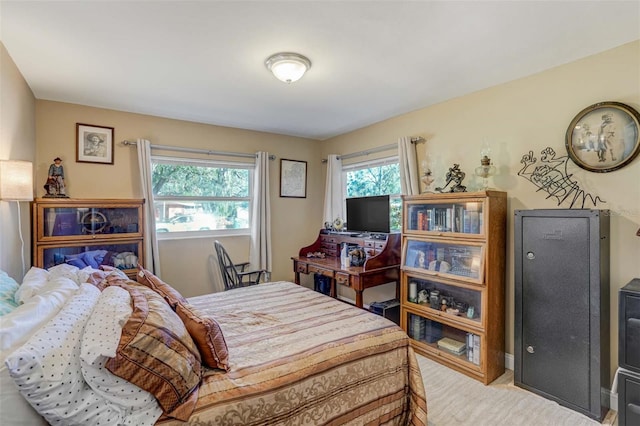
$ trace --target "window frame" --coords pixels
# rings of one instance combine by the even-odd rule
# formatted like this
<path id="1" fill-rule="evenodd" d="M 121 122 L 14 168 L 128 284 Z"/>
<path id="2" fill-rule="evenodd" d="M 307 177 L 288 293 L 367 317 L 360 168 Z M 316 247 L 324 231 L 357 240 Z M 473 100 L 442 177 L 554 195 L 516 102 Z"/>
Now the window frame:
<path id="1" fill-rule="evenodd" d="M 342 210 L 346 216 L 346 198 L 354 198 L 347 195 L 347 173 L 349 172 L 388 165 L 397 164 L 400 168 L 399 159 L 399 155 L 394 154 L 370 160 L 352 162 L 346 165 L 342 164 L 342 188 L 343 194 L 342 201 L 343 203 Z M 389 195 L 391 205 L 394 201 L 400 203 L 400 208 L 402 209 L 402 193 L 400 188 L 400 192 L 393 194 L 373 194 L 376 195 Z M 401 232 L 402 228 L 402 220 L 400 216 L 400 229 L 391 229 L 391 233 Z M 403 215 L 401 210 L 399 215 Z"/>
<path id="2" fill-rule="evenodd" d="M 251 229 L 253 209 L 255 162 L 246 162 L 215 159 L 207 159 L 158 155 L 151 155 L 151 161 L 152 165 L 160 163 L 165 164 L 202 166 L 218 168 L 226 168 L 245 169 L 249 171 L 248 178 L 248 195 L 245 197 L 223 197 L 209 196 L 205 197 L 183 196 L 159 196 L 153 195 L 153 204 L 155 210 L 155 202 L 162 201 L 201 202 L 232 201 L 248 201 L 248 228 L 183 231 L 167 232 L 156 232 L 155 226 L 156 222 L 154 217 L 153 233 L 154 231 L 158 241 L 169 240 L 201 238 L 211 238 L 231 236 L 247 236 L 251 235 Z"/>

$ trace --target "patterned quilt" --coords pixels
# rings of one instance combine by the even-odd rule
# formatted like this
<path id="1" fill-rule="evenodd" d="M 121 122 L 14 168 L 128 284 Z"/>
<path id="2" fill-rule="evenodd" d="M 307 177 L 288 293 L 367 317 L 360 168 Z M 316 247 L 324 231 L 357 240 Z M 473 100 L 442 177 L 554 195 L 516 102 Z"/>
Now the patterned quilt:
<path id="1" fill-rule="evenodd" d="M 427 425 L 427 411 L 424 387 L 418 365 L 407 336 L 398 326 L 384 318 L 289 282 L 274 282 L 225 292 L 190 298 L 189 302 L 205 313 L 214 316 L 222 328 L 229 349 L 230 371 L 208 370 L 200 387 L 198 404 L 188 423 L 195 425 L 375 425 L 380 424 L 403 425 Z M 182 424 L 174 419 L 162 419 L 157 423 L 164 426 Z"/>

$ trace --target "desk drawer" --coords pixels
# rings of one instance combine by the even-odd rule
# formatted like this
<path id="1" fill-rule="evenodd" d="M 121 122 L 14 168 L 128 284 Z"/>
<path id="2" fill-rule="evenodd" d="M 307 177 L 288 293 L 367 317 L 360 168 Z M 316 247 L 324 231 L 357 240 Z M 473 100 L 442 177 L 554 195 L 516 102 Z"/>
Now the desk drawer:
<path id="1" fill-rule="evenodd" d="M 313 265 L 308 265 L 308 273 L 316 273 L 329 277 L 333 278 L 333 271 L 331 270 L 324 269 L 320 267 Z"/>
<path id="2" fill-rule="evenodd" d="M 306 274 L 308 273 L 308 264 L 304 263 L 301 263 L 297 262 L 296 264 L 296 268 L 295 272 Z"/>
<path id="3" fill-rule="evenodd" d="M 346 286 L 350 286 L 349 274 L 344 273 L 340 272 L 337 272 L 335 277 L 337 285 L 338 284 L 344 285 Z"/>
<path id="4" fill-rule="evenodd" d="M 327 248 L 323 249 L 324 253 L 328 256 L 333 257 L 338 257 L 338 250 L 336 249 L 325 249 Z"/>
<path id="5" fill-rule="evenodd" d="M 337 237 L 333 236 L 323 236 L 325 235 L 321 236 L 321 241 L 323 244 L 326 243 L 336 244 L 338 240 Z"/>

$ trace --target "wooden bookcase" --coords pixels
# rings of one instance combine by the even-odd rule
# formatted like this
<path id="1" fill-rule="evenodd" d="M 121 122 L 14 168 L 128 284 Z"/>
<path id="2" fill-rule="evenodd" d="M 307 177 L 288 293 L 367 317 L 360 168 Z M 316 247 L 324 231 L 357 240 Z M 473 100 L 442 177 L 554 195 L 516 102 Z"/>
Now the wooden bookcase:
<path id="1" fill-rule="evenodd" d="M 401 325 L 409 336 L 416 351 L 432 359 L 482 382 L 488 384 L 504 373 L 505 319 L 505 247 L 507 198 L 504 192 L 488 190 L 474 193 L 437 193 L 403 197 L 403 220 L 401 278 Z"/>
<path id="2" fill-rule="evenodd" d="M 102 264 L 117 267 L 123 270 L 131 277 L 136 278 L 138 259 L 143 259 L 144 249 L 144 221 L 142 208 L 145 200 L 104 199 L 40 198 L 32 202 L 33 266 L 46 269 L 65 262 L 82 268 L 88 266 L 96 267 Z"/>

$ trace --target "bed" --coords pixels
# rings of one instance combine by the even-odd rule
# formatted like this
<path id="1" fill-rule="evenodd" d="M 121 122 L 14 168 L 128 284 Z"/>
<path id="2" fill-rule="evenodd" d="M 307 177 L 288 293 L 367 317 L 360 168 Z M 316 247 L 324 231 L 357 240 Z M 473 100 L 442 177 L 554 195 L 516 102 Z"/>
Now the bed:
<path id="1" fill-rule="evenodd" d="M 77 288 L 47 324 L 66 313 L 85 325 L 81 336 L 71 333 L 79 343 L 64 345 L 78 347 L 77 361 L 62 362 L 58 368 L 60 376 L 75 374 L 80 364 L 82 394 L 72 394 L 73 398 L 84 398 L 90 407 L 86 415 L 71 402 L 63 408 L 74 417 L 60 420 L 59 400 L 32 396 L 41 390 L 33 385 L 34 375 L 21 371 L 48 364 L 44 361 L 23 361 L 40 347 L 29 345 L 37 332 L 8 348 L 3 334 L 3 363 L 14 383 L 13 390 L 40 410 L 50 423 L 70 424 L 97 423 L 96 419 L 106 420 L 100 424 L 219 425 L 379 424 L 427 425 L 427 411 L 423 382 L 415 356 L 405 333 L 391 321 L 289 282 L 277 282 L 185 299 L 170 286 L 146 271 L 148 282 L 139 274 L 141 284 L 130 281 L 115 272 L 87 271 L 76 279 Z M 184 390 L 180 396 L 155 394 L 156 389 L 143 390 L 149 381 L 141 370 L 166 368 L 159 350 L 141 357 L 139 361 L 147 364 L 142 368 L 122 367 L 141 353 L 140 343 L 164 327 L 153 327 L 154 332 L 140 333 L 149 324 L 130 326 L 145 296 L 148 301 L 148 315 L 155 307 L 178 312 L 187 305 L 189 315 L 196 312 L 196 324 L 209 335 L 205 343 L 181 313 L 180 317 L 194 341 L 176 349 L 178 338 L 166 347 L 183 357 L 186 364 L 176 368 L 180 381 L 172 383 L 171 392 L 183 386 Z M 85 355 L 106 341 L 118 346 L 116 357 L 89 356 L 95 368 L 86 372 Z M 145 397 L 133 407 L 127 393 L 134 390 Z M 106 374 L 116 382 L 104 388 L 96 378 Z M 128 346 L 136 349 L 119 362 L 115 361 Z M 163 310 L 157 318 L 173 315 Z M 38 338 L 60 334 L 49 331 Z M 125 313 L 121 308 L 126 305 L 134 306 Z M 101 347 L 92 353 L 109 353 Z M 4 394 L 1 409 L 9 403 Z M 157 404 L 168 396 L 171 403 Z M 70 302 L 77 308 L 68 313 Z M 120 394 L 111 391 L 126 387 Z M 212 348 L 223 343 L 224 349 Z M 117 375 L 120 367 L 126 374 Z"/>

